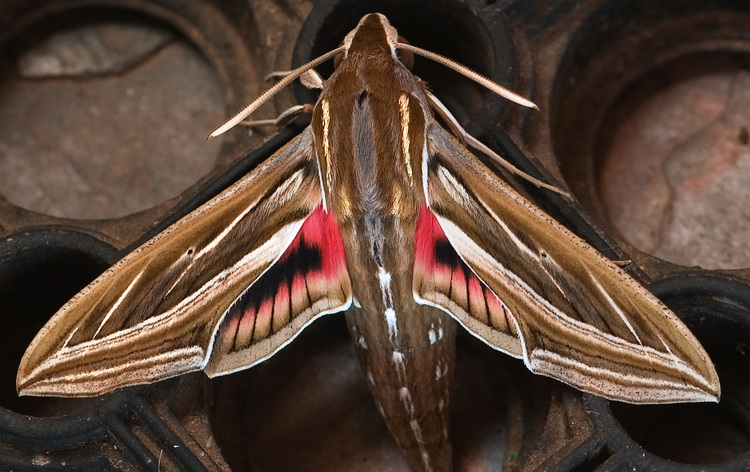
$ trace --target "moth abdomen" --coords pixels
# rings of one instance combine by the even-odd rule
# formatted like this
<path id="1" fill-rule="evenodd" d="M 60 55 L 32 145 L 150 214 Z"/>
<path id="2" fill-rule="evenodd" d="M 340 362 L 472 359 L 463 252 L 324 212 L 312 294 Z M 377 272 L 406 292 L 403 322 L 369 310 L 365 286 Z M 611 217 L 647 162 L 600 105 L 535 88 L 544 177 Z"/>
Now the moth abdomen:
<path id="1" fill-rule="evenodd" d="M 412 471 L 452 471 L 452 451 L 449 435 L 450 398 L 454 367 L 455 345 L 455 324 L 448 315 L 434 308 L 415 304 L 411 310 L 399 319 L 409 319 L 408 326 L 404 323 L 395 342 L 389 337 L 383 339 L 371 334 L 372 329 L 365 327 L 369 323 L 381 321 L 381 332 L 387 329 L 387 321 L 382 314 L 351 310 L 346 315 L 359 360 L 375 402 L 389 429 L 401 448 Z M 407 336 L 412 340 L 409 347 L 398 341 Z"/>

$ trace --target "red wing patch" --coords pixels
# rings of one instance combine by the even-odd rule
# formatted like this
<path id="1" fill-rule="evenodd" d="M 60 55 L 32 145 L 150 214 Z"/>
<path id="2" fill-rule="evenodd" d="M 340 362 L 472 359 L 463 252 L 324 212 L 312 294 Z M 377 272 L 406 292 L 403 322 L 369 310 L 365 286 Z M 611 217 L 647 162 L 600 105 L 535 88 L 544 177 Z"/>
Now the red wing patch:
<path id="1" fill-rule="evenodd" d="M 233 370 L 249 366 L 268 357 L 298 334 L 301 329 L 318 316 L 346 309 L 351 301 L 351 291 L 342 237 L 333 214 L 318 207 L 306 220 L 295 238 L 276 263 L 272 266 L 232 304 L 219 328 L 211 360 L 212 364 L 231 364 Z M 230 362 L 220 357 L 239 357 Z M 223 365 L 218 373 L 223 373 L 226 369 Z"/>
<path id="2" fill-rule="evenodd" d="M 481 281 L 461 258 L 447 238 L 437 218 L 430 209 L 423 205 L 420 211 L 415 237 L 415 256 L 413 289 L 417 302 L 421 301 L 444 308 L 473 333 L 483 339 L 493 338 L 500 334 L 514 338 L 516 327 L 509 310 L 495 294 Z M 489 329 L 495 332 L 491 335 L 485 331 Z M 500 348 L 507 351 L 516 350 Z"/>

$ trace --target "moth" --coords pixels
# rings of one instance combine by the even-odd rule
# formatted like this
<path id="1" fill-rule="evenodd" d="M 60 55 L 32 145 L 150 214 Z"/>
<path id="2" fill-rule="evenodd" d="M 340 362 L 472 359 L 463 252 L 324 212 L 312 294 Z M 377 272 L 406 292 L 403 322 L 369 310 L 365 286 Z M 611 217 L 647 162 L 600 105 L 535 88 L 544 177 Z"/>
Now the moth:
<path id="1" fill-rule="evenodd" d="M 438 60 L 523 106 L 534 104 L 449 60 L 403 42 L 384 15 L 367 14 L 336 49 L 290 73 L 214 134 L 219 135 L 244 119 L 273 94 L 324 61 L 336 57 L 337 68 L 321 87 L 308 128 L 241 180 L 119 261 L 62 307 L 32 341 L 20 364 L 16 383 L 20 395 L 91 396 L 203 369 L 210 378 L 246 369 L 272 356 L 318 316 L 344 311 L 363 372 L 387 424 L 413 470 L 451 470 L 448 418 L 456 323 L 497 350 L 521 359 L 532 372 L 552 377 L 579 389 L 615 400 L 637 403 L 719 401 L 719 380 L 707 353 L 677 317 L 633 278 L 512 189 L 467 149 L 468 145 L 492 156 L 492 152 L 467 134 L 405 64 L 410 53 Z"/>

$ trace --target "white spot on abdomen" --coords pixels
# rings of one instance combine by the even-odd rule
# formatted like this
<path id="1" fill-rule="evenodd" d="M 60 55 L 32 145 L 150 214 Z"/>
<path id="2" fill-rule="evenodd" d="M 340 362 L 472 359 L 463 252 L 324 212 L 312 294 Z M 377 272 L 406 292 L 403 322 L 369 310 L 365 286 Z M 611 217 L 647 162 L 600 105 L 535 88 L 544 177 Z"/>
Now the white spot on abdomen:
<path id="1" fill-rule="evenodd" d="M 396 312 L 393 306 L 393 297 L 391 285 L 391 275 L 382 266 L 378 268 L 377 277 L 381 291 L 382 301 L 384 308 L 384 313 L 388 326 L 389 334 L 392 340 L 394 339 L 398 332 Z"/>
<path id="2" fill-rule="evenodd" d="M 391 276 L 389 272 L 385 271 L 384 267 L 379 267 L 377 275 L 380 285 L 381 291 L 385 292 L 386 290 L 390 291 Z"/>
<path id="3" fill-rule="evenodd" d="M 394 309 L 389 307 L 385 311 L 385 315 L 390 335 L 392 339 L 396 335 L 398 330 L 397 327 L 397 322 L 396 313 Z"/>
<path id="4" fill-rule="evenodd" d="M 399 391 L 399 395 L 404 406 L 406 410 L 413 419 L 414 416 L 414 407 L 410 393 L 407 387 L 402 387 Z M 413 422 L 417 420 L 412 420 Z"/>

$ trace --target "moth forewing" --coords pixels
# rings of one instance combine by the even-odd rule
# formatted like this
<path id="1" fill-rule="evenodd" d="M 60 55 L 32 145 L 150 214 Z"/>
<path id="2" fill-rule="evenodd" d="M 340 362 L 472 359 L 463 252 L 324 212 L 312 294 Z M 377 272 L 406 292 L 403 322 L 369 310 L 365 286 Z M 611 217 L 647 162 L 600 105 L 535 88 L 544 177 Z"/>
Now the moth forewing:
<path id="1" fill-rule="evenodd" d="M 17 387 L 21 395 L 88 396 L 109 392 L 119 387 L 150 382 L 204 368 L 211 350 L 217 326 L 232 303 L 270 268 L 291 244 L 305 220 L 321 202 L 321 191 L 314 162 L 310 160 L 311 132 L 307 130 L 245 177 L 218 196 L 153 238 L 118 262 L 68 302 L 38 334 L 27 349 L 18 370 Z"/>
<path id="2" fill-rule="evenodd" d="M 718 401 L 720 390 L 717 374 L 706 352 L 680 320 L 656 298 L 621 269 L 504 183 L 440 127 L 431 127 L 429 133 L 431 156 L 428 178 L 428 200 L 449 241 L 463 260 L 504 304 L 520 339 L 526 364 L 532 371 L 559 379 L 580 389 L 612 399 L 635 403 L 656 403 L 698 401 Z M 469 313 L 457 317 L 466 326 L 478 326 L 474 333 L 497 348 L 507 351 L 506 346 L 493 344 L 490 330 Z"/>

